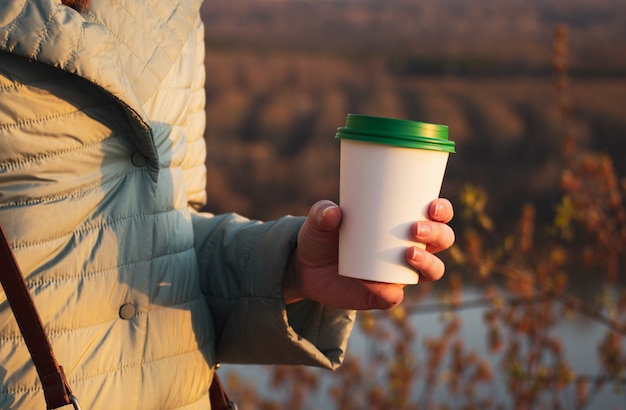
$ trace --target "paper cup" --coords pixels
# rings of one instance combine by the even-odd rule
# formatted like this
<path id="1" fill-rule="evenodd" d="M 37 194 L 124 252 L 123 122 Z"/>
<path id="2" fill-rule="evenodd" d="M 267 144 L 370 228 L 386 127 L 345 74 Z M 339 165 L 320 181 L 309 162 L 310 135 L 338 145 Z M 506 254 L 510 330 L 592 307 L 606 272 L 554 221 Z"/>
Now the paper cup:
<path id="1" fill-rule="evenodd" d="M 419 278 L 417 273 L 406 261 L 405 253 L 408 247 L 415 245 L 410 234 L 411 225 L 416 221 L 428 219 L 428 205 L 439 196 L 449 154 L 454 152 L 455 143 L 448 140 L 448 126 L 387 118 L 348 114 L 346 126 L 338 129 L 336 137 L 341 140 L 340 175 L 340 204 L 343 214 L 339 243 L 339 275 L 373 281 L 404 284 L 416 284 Z"/>

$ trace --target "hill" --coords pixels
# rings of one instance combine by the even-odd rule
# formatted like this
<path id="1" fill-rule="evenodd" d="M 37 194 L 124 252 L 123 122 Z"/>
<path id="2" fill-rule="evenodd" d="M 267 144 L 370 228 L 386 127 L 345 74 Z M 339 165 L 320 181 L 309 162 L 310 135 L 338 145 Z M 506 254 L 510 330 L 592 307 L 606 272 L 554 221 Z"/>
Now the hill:
<path id="1" fill-rule="evenodd" d="M 439 65 L 444 70 L 452 65 L 469 65 L 472 70 L 542 70 L 550 63 L 549 48 L 545 47 L 554 25 L 562 23 L 571 27 L 572 44 L 577 44 L 571 57 L 572 67 L 576 70 L 600 73 L 626 72 L 626 5 L 622 0 L 599 0 L 592 2 L 584 0 L 481 0 L 470 2 L 459 0 L 430 0 L 417 2 L 409 0 L 264 0 L 217 0 L 205 3 L 203 10 L 208 44 L 213 47 L 309 51 L 355 56 L 372 55 L 391 57 L 415 58 L 426 62 L 440 59 L 448 63 Z"/>
<path id="2" fill-rule="evenodd" d="M 294 1 L 215 0 L 204 4 L 207 44 L 207 119 L 209 211 L 234 210 L 255 218 L 268 219 L 287 213 L 303 214 L 312 202 L 321 198 L 337 199 L 339 146 L 333 135 L 350 111 L 447 124 L 459 152 L 451 157 L 443 194 L 453 198 L 466 182 L 484 186 L 489 191 L 494 215 L 510 219 L 527 200 L 540 204 L 539 217 L 550 218 L 552 204 L 559 194 L 560 138 L 564 130 L 558 111 L 559 98 L 551 82 L 552 35 L 556 22 L 568 23 L 576 137 L 585 148 L 608 151 L 624 176 L 626 164 L 623 152 L 626 123 L 621 107 L 626 106 L 626 54 L 614 52 L 625 49 L 626 13 L 616 12 L 626 7 L 621 1 L 600 0 L 591 6 L 582 1 L 513 1 L 481 0 L 470 4 L 456 0 L 412 2 L 402 0 Z"/>

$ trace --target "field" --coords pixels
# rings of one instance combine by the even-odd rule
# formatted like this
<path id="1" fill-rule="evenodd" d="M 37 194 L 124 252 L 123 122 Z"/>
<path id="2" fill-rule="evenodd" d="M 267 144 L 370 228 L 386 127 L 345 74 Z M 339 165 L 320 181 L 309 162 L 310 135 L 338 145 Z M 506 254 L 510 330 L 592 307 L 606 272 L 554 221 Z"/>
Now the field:
<path id="1" fill-rule="evenodd" d="M 207 119 L 209 211 L 235 211 L 259 219 L 275 218 L 285 213 L 302 214 L 318 198 L 338 199 L 339 145 L 333 134 L 349 112 L 396 117 L 449 125 L 451 139 L 457 142 L 457 153 L 451 157 L 442 195 L 454 198 L 460 187 L 468 183 L 483 186 L 489 193 L 492 214 L 506 218 L 529 200 L 540 204 L 540 216 L 550 217 L 552 203 L 559 196 L 560 150 L 563 128 L 560 116 L 558 95 L 552 81 L 552 40 L 555 24 L 565 23 L 569 30 L 569 67 L 576 136 L 583 147 L 610 153 L 622 176 L 626 173 L 625 139 L 626 133 L 626 52 L 626 28 L 623 2 L 608 0 L 587 6 L 586 2 L 538 1 L 513 1 L 502 4 L 494 0 L 475 1 L 471 7 L 458 0 L 418 2 L 399 1 L 213 1 L 204 5 L 207 45 Z"/>

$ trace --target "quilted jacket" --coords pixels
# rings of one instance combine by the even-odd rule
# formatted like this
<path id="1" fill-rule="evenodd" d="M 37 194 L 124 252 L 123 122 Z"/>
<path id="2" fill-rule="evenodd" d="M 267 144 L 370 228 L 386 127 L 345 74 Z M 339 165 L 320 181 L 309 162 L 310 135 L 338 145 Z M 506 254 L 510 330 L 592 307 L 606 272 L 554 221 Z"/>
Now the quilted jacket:
<path id="1" fill-rule="evenodd" d="M 1 0 L 0 5 L 0 219 L 35 300 L 56 353 L 84 409 L 210 409 L 208 391 L 217 362 L 297 364 L 336 368 L 342 360 L 355 314 L 306 301 L 285 307 L 282 297 L 282 275 L 303 219 L 289 216 L 270 222 L 252 221 L 235 214 L 215 215 L 199 212 L 205 200 L 204 83 L 205 79 L 203 29 L 199 14 L 200 0 L 92 0 L 89 9 L 81 14 L 61 4 L 59 0 Z M 41 385 L 5 297 L 0 290 L 0 408 L 35 409 L 45 406 Z"/>

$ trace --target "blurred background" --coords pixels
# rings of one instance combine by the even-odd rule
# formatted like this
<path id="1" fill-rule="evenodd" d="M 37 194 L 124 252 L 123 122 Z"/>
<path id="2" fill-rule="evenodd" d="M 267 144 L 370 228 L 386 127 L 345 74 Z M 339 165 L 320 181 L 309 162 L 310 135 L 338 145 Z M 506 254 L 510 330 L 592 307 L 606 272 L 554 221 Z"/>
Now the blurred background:
<path id="1" fill-rule="evenodd" d="M 462 218 L 465 204 L 491 222 L 478 218 L 485 234 L 493 238 L 493 225 L 504 232 L 496 241 L 506 251 L 507 232 L 519 232 L 520 218 L 532 203 L 533 232 L 544 233 L 553 225 L 563 198 L 564 137 L 574 142 L 578 150 L 607 157 L 618 180 L 626 174 L 626 1 L 617 0 L 352 0 L 205 0 L 202 11 L 206 30 L 208 210 L 216 213 L 233 211 L 265 221 L 287 214 L 304 215 L 317 199 L 338 200 L 339 142 L 333 137 L 348 113 L 379 115 L 449 125 L 450 138 L 457 143 L 457 153 L 451 156 L 441 194 L 454 202 L 458 215 L 452 223 L 459 236 L 459 250 L 443 253 L 450 274 L 439 283 L 408 291 L 408 306 L 387 320 L 407 319 L 415 329 L 408 349 L 413 352 L 415 372 L 402 376 L 412 384 L 401 400 L 393 402 L 385 387 L 393 377 L 392 371 L 372 376 L 381 383 L 347 386 L 343 376 L 299 369 L 294 379 L 304 381 L 285 387 L 284 373 L 297 370 L 236 366 L 219 371 L 230 374 L 227 383 L 244 408 L 470 408 L 480 401 L 466 392 L 452 401 L 446 393 L 451 375 L 440 369 L 437 375 L 439 393 L 425 394 L 428 384 L 429 337 L 437 337 L 452 323 L 446 308 L 419 311 L 419 306 L 441 306 L 460 280 L 463 300 L 480 298 L 497 280 L 471 281 L 486 267 L 466 262 L 472 219 Z M 464 324 L 456 334 L 466 350 L 488 358 L 493 383 L 481 394 L 494 400 L 480 402 L 485 408 L 626 408 L 624 367 L 618 367 L 599 384 L 597 378 L 608 373 L 599 350 L 607 327 L 588 316 L 560 311 L 546 333 L 565 340 L 571 373 L 562 391 L 544 407 L 542 400 L 519 401 L 509 379 L 511 368 L 499 377 L 503 354 L 490 352 L 488 344 L 492 324 L 485 320 L 493 306 L 478 304 L 476 309 L 464 309 L 452 315 Z M 360 371 L 375 363 L 371 357 L 383 355 L 389 363 L 399 355 L 374 346 L 394 344 L 371 335 L 373 315 L 361 315 L 348 354 Z M 610 287 L 618 304 L 624 281 L 604 281 L 606 268 L 598 274 L 568 269 L 568 291 L 592 303 Z M 611 335 L 618 346 L 614 364 L 623 360 L 623 329 Z M 535 238 L 533 249 L 543 250 L 554 238 Z M 468 202 L 468 195 L 480 195 L 484 203 Z M 331 391 L 337 384 L 353 396 Z M 558 360 L 544 363 L 549 369 L 559 365 Z M 271 396 L 281 390 L 283 399 L 262 398 Z M 407 336 L 393 324 L 391 332 Z M 579 234 L 578 245 L 591 237 Z M 570 349 L 568 342 L 582 341 Z M 620 248 L 617 261 L 624 261 Z M 298 402 L 294 392 L 305 398 Z M 554 35 L 558 26 L 562 37 Z"/>

